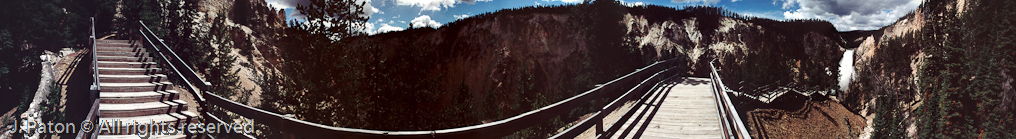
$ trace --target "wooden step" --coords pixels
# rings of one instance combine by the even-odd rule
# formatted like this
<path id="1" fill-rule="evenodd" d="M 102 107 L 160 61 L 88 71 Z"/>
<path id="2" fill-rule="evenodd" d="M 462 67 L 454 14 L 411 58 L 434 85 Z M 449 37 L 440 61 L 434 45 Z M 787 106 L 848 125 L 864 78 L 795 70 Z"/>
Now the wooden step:
<path id="1" fill-rule="evenodd" d="M 163 71 L 138 41 L 130 43 L 126 40 L 97 40 L 95 64 L 99 67 L 96 72 L 98 72 L 101 91 L 99 95 L 99 112 L 101 123 L 119 120 L 121 124 L 134 123 L 172 123 L 177 125 L 201 121 L 196 120 L 197 114 L 188 111 L 188 103 L 179 99 L 181 94 L 174 90 L 174 85 L 167 80 L 167 76 L 162 74 Z M 101 133 L 100 138 L 139 138 L 133 132 L 122 132 L 120 133 Z M 149 138 L 187 138 L 183 133 L 175 135 L 156 135 Z M 126 126 L 122 125 L 120 131 L 133 131 Z"/>
<path id="2" fill-rule="evenodd" d="M 718 129 L 720 128 L 719 123 L 720 125 L 719 121 L 683 121 L 665 120 L 661 120 L 657 119 L 655 120 L 650 122 L 650 125 L 660 125 L 675 126 L 688 127 L 703 128 L 714 129 Z"/>
<path id="3" fill-rule="evenodd" d="M 612 138 L 723 138 L 716 107 L 709 84 L 702 84 L 694 85 L 690 84 L 670 83 L 670 84 L 655 87 L 661 91 L 649 95 L 659 95 L 663 98 L 657 98 L 648 102 L 632 106 L 635 113 L 632 118 L 623 120 L 622 130 L 612 135 Z M 629 128 L 633 129 L 622 137 L 623 131 Z M 696 80 L 703 80 L 708 81 L 708 79 L 697 78 Z"/>
<path id="4" fill-rule="evenodd" d="M 97 46 L 97 51 L 95 52 L 144 52 L 144 48 L 136 47 L 101 47 Z"/>
<path id="5" fill-rule="evenodd" d="M 156 74 L 152 75 L 99 75 L 99 81 L 102 83 L 146 83 L 161 82 L 166 81 L 168 77 L 166 75 L 162 74 Z"/>
<path id="6" fill-rule="evenodd" d="M 152 57 L 143 57 L 123 56 L 97 56 L 98 61 L 118 62 L 148 62 L 152 61 Z"/>
<path id="7" fill-rule="evenodd" d="M 126 56 L 141 57 L 150 56 L 147 52 L 143 51 L 129 52 L 125 52 L 107 51 L 98 51 L 96 52 L 97 56 Z"/>
<path id="8" fill-rule="evenodd" d="M 685 136 L 700 137 L 722 137 L 722 131 L 719 129 L 702 130 L 698 129 L 678 129 L 665 131 L 657 130 L 647 130 L 650 129 L 666 129 L 679 128 L 677 127 L 671 127 L 667 128 L 659 127 L 655 127 L 651 124 L 642 135 L 644 139 L 646 135 L 651 136 L 662 136 L 666 137 L 667 136 L 683 138 L 691 138 Z"/>
<path id="9" fill-rule="evenodd" d="M 124 125 L 128 123 L 142 123 L 146 124 L 155 123 L 173 123 L 176 127 L 182 124 L 200 122 L 196 118 L 198 115 L 194 113 L 187 111 L 176 113 L 172 113 L 153 115 L 142 116 L 128 117 L 106 117 L 105 115 L 101 115 L 104 117 L 99 118 L 99 124 L 96 124 L 97 128 L 101 124 L 107 124 L 112 125 L 112 122 L 117 121 L 121 122 L 120 129 L 121 133 L 108 133 L 100 132 L 100 135 L 134 135 L 134 133 L 129 132 L 128 127 Z"/>
<path id="10" fill-rule="evenodd" d="M 171 90 L 174 88 L 172 83 L 168 82 L 159 82 L 155 83 L 100 83 L 101 92 L 135 92 L 156 91 L 160 91 Z"/>
<path id="11" fill-rule="evenodd" d="M 135 92 L 106 92 L 100 93 L 100 103 L 107 103 L 111 104 L 116 103 L 144 103 L 149 102 L 168 101 L 175 100 L 179 99 L 179 92 L 172 90 L 165 91 L 157 91 Z"/>
<path id="12" fill-rule="evenodd" d="M 99 69 L 98 67 L 99 73 L 99 74 L 106 75 L 143 75 L 158 74 L 162 74 L 162 70 L 158 68 L 108 68 L 100 67 Z"/>
<path id="13" fill-rule="evenodd" d="M 721 135 L 664 135 L 648 134 L 644 134 L 639 137 L 640 138 L 653 139 L 684 139 L 688 138 L 699 139 L 721 139 L 724 137 Z M 629 137 L 625 137 L 628 138 L 633 138 L 630 134 Z"/>
<path id="14" fill-rule="evenodd" d="M 107 48 L 115 48 L 130 49 L 141 48 L 144 46 L 140 45 L 134 45 L 123 43 L 117 43 L 109 44 L 97 43 L 96 47 L 100 49 Z"/>
<path id="15" fill-rule="evenodd" d="M 172 101 L 159 101 L 155 102 L 135 103 L 100 103 L 99 111 L 101 116 L 106 117 L 132 117 L 141 116 L 154 115 L 179 112 L 187 110 L 187 102 L 180 100 L 174 100 Z"/>
<path id="16" fill-rule="evenodd" d="M 98 65 L 98 67 L 103 68 L 158 68 L 157 63 L 153 62 L 121 62 L 101 61 L 97 61 Z"/>
<path id="17" fill-rule="evenodd" d="M 120 43 L 125 44 L 131 41 L 129 40 L 121 40 L 105 39 L 100 39 L 96 40 L 97 45 L 98 44 L 107 43 Z M 141 42 L 139 41 L 133 41 L 136 42 Z"/>

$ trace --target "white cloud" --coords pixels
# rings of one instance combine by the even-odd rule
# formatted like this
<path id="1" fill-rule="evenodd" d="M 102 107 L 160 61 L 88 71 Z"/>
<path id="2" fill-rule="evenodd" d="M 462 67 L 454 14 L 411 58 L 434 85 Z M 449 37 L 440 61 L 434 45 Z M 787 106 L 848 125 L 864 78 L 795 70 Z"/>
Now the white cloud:
<path id="1" fill-rule="evenodd" d="M 266 3 L 271 7 L 273 7 L 279 9 L 285 9 L 294 8 L 298 5 L 304 5 L 309 4 L 309 0 L 265 0 Z"/>
<path id="2" fill-rule="evenodd" d="M 400 27 L 398 27 L 392 26 L 386 23 L 383 23 L 381 27 L 376 30 L 378 31 L 375 31 L 375 34 L 377 34 L 389 32 L 400 31 L 404 30 L 404 28 Z"/>
<path id="3" fill-rule="evenodd" d="M 570 3 L 576 3 L 585 1 L 583 0 L 543 0 L 546 2 L 561 1 L 561 2 Z"/>
<path id="4" fill-rule="evenodd" d="M 376 24 L 372 23 L 367 22 L 369 23 L 364 23 L 364 26 L 361 31 L 362 32 L 369 34 L 374 34 L 375 29 L 375 25 Z"/>
<path id="5" fill-rule="evenodd" d="M 699 3 L 705 5 L 710 5 L 718 3 L 721 0 L 671 0 L 672 3 L 682 4 L 683 3 Z"/>
<path id="6" fill-rule="evenodd" d="M 436 21 L 431 19 L 430 16 L 426 15 L 422 15 L 410 21 L 411 28 L 412 27 L 418 28 L 425 27 L 438 28 L 442 26 L 442 24 L 437 22 Z"/>
<path id="7" fill-rule="evenodd" d="M 894 22 L 899 18 L 916 9 L 922 2 L 921 0 L 779 0 L 783 3 L 782 8 L 791 10 L 783 12 L 784 19 L 820 19 L 830 21 L 839 31 L 860 30 L 871 30 L 881 28 Z"/>
<path id="8" fill-rule="evenodd" d="M 356 0 L 356 3 L 361 3 L 366 2 L 364 3 L 362 11 L 363 9 L 364 14 L 360 16 L 368 17 L 368 18 L 375 13 L 380 12 L 382 12 L 381 11 L 371 5 L 371 0 Z M 349 8 L 353 8 L 352 6 Z"/>
<path id="9" fill-rule="evenodd" d="M 439 11 L 443 9 L 441 8 L 445 8 L 454 7 L 454 4 L 458 1 L 454 0 L 397 0 L 397 5 L 404 6 L 416 6 L 421 8 L 421 12 L 424 11 Z"/>
<path id="10" fill-rule="evenodd" d="M 638 6 L 642 6 L 645 4 L 642 2 L 627 2 L 623 0 L 621 0 L 620 3 L 625 6 L 630 7 Z"/>
<path id="11" fill-rule="evenodd" d="M 465 14 L 461 14 L 463 15 L 453 15 L 454 18 L 458 19 L 462 19 L 470 17 L 472 15 Z"/>
<path id="12" fill-rule="evenodd" d="M 270 6 L 279 9 L 291 9 L 295 11 L 290 14 L 286 16 L 294 19 L 305 20 L 305 16 L 298 11 L 300 10 L 294 9 L 299 5 L 307 5 L 310 3 L 309 0 L 264 0 Z M 371 17 L 375 13 L 379 13 L 383 14 L 384 12 L 372 6 L 372 0 L 356 0 L 356 3 L 365 3 L 362 10 L 365 13 L 360 16 L 367 17 Z"/>
<path id="13" fill-rule="evenodd" d="M 782 19 L 784 18 L 782 12 L 775 11 L 767 12 L 750 12 L 744 11 L 746 12 L 735 12 L 743 16 L 751 17 L 755 17 L 771 19 L 777 20 Z"/>
<path id="14" fill-rule="evenodd" d="M 731 2 L 737 2 L 741 0 L 739 0 L 731 0 Z"/>
<path id="15" fill-rule="evenodd" d="M 450 8 L 454 7 L 456 3 L 469 3 L 471 4 L 477 1 L 485 2 L 489 2 L 493 0 L 396 0 L 396 4 L 400 6 L 413 6 L 420 7 L 421 11 L 440 11 L 443 9 Z"/>
<path id="16" fill-rule="evenodd" d="M 646 4 L 639 1 L 633 2 L 629 2 L 622 0 L 620 0 L 622 6 L 623 5 L 630 7 L 641 6 Z"/>
<path id="17" fill-rule="evenodd" d="M 368 34 L 374 34 L 375 28 L 375 24 L 373 23 L 367 22 L 362 24 L 349 24 L 350 28 L 356 29 L 360 29 L 356 31 Z M 327 27 L 331 27 L 336 25 L 329 22 L 326 22 L 322 20 L 318 20 L 316 19 L 314 20 L 310 20 L 303 22 L 299 23 L 301 24 L 306 25 L 317 23 L 321 23 L 322 26 Z M 329 38 L 333 40 L 339 40 L 341 39 L 337 36 L 328 35 L 328 39 Z"/>
<path id="18" fill-rule="evenodd" d="M 302 14 L 294 9 L 294 12 L 292 12 L 286 17 L 291 18 L 299 20 L 306 20 L 305 15 Z"/>

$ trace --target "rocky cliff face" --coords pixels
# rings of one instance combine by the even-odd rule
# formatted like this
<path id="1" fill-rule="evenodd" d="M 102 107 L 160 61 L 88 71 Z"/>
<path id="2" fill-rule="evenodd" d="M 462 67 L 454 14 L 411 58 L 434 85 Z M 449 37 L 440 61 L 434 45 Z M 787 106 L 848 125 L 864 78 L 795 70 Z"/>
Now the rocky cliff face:
<path id="1" fill-rule="evenodd" d="M 776 76 L 775 79 L 787 79 L 781 84 L 768 84 L 764 85 L 790 87 L 805 91 L 829 91 L 836 76 L 837 62 L 844 49 L 845 40 L 830 24 L 816 21 L 802 21 L 780 22 L 762 19 L 731 17 L 723 15 L 696 15 L 713 9 L 668 10 L 679 13 L 672 16 L 662 16 L 649 12 L 664 9 L 664 7 L 628 7 L 621 21 L 613 21 L 624 25 L 624 48 L 636 51 L 637 56 L 647 61 L 675 58 L 687 59 L 693 76 L 708 77 L 708 62 L 716 59 L 725 76 L 733 82 L 730 86 L 744 86 L 734 81 L 746 78 L 740 69 L 756 69 L 764 67 L 753 67 L 748 58 L 765 57 L 772 60 L 775 65 L 763 65 L 784 70 L 782 75 L 770 75 L 763 72 L 761 76 Z M 420 40 L 457 53 L 443 54 L 451 57 L 448 63 L 440 62 L 435 70 L 451 77 L 446 82 L 464 82 L 475 95 L 482 95 L 484 91 L 477 91 L 517 84 L 506 78 L 513 72 L 536 73 L 533 83 L 549 90 L 559 90 L 557 86 L 579 75 L 582 59 L 591 53 L 586 40 L 590 39 L 575 21 L 579 18 L 568 14 L 547 14 L 505 13 L 504 15 L 485 18 L 457 26 L 453 25 L 426 33 L 398 36 L 386 34 L 375 36 L 381 38 L 398 38 L 414 36 Z M 815 26 L 815 30 L 786 28 L 800 25 Z M 385 46 L 402 46 L 396 41 L 383 41 Z M 765 94 L 768 92 L 743 89 L 753 95 Z M 521 68 L 504 64 L 527 65 Z M 456 89 L 449 85 L 448 89 Z M 770 81 L 750 80 L 762 82 Z"/>
<path id="2" fill-rule="evenodd" d="M 522 99 L 538 96 L 536 92 L 545 93 L 560 93 L 566 87 L 571 87 L 573 79 L 583 71 L 583 65 L 590 47 L 587 43 L 587 37 L 574 22 L 576 17 L 567 14 L 536 13 L 532 14 L 513 14 L 497 15 L 482 19 L 476 19 L 467 24 L 436 29 L 414 29 L 404 32 L 383 34 L 372 37 L 378 38 L 381 46 L 386 46 L 380 51 L 380 56 L 406 56 L 406 54 L 421 54 L 419 58 L 426 58 L 417 62 L 432 62 L 433 66 L 414 63 L 407 64 L 422 66 L 414 68 L 422 70 L 431 77 L 439 78 L 441 83 L 437 87 L 450 92 L 467 91 L 469 96 L 486 96 L 506 99 L 492 102 L 488 101 L 475 101 L 473 105 L 489 105 L 483 103 L 491 103 L 497 105 L 493 109 L 503 110 L 508 113 L 527 111 L 533 106 L 518 106 Z M 461 94 L 438 94 L 441 104 L 449 104 L 453 101 L 452 96 Z M 513 95 L 528 95 L 522 97 Z"/>
<path id="3" fill-rule="evenodd" d="M 927 54 L 917 46 L 919 42 L 898 43 L 894 42 L 890 45 L 890 41 L 895 41 L 905 37 L 914 37 L 926 23 L 921 9 L 917 9 L 912 16 L 905 17 L 893 24 L 876 31 L 869 33 L 870 35 L 858 38 L 861 43 L 856 47 L 854 52 L 855 58 L 854 63 L 856 72 L 863 75 L 857 75 L 874 78 L 863 78 L 880 86 L 886 88 L 896 88 L 920 92 L 920 88 L 917 88 L 919 67 L 924 66 L 924 58 Z M 854 110 L 861 111 L 862 115 L 869 112 L 860 110 L 874 104 L 867 104 L 873 97 L 872 92 L 861 90 L 854 90 L 855 88 L 872 87 L 871 84 L 859 84 L 860 80 L 853 80 L 851 84 L 851 90 L 839 96 L 849 99 L 848 100 L 850 105 Z M 895 67 L 901 71 L 894 71 L 888 68 L 884 68 L 885 62 L 890 61 L 904 61 L 906 67 Z M 881 55 L 901 55 L 906 59 L 886 59 L 886 57 L 878 57 Z M 919 94 L 913 93 L 909 93 L 907 103 L 913 103 L 914 98 L 919 98 Z M 890 53 L 885 51 L 898 50 L 905 47 L 905 52 L 901 53 Z"/>
<path id="4" fill-rule="evenodd" d="M 1000 138 L 1014 137 L 1011 132 L 998 129 L 1016 127 L 1012 122 L 1005 122 L 1001 119 L 1012 119 L 1010 106 L 1014 105 L 1013 99 L 1016 95 L 1011 89 L 1013 53 L 1012 41 L 1006 38 L 993 37 L 1004 34 L 1011 34 L 1012 10 L 1006 6 L 1013 6 L 1015 2 L 999 1 L 965 0 L 932 0 L 926 2 L 911 14 L 901 18 L 897 22 L 858 39 L 861 43 L 855 50 L 855 68 L 857 76 L 850 86 L 849 92 L 841 95 L 842 101 L 849 108 L 866 117 L 872 137 L 910 138 L 946 137 L 973 138 L 977 137 Z"/>
<path id="5" fill-rule="evenodd" d="M 591 40 L 589 31 L 580 20 L 589 20 L 577 16 L 565 8 L 561 10 L 548 10 L 520 9 L 480 15 L 451 23 L 438 29 L 426 28 L 409 29 L 405 31 L 386 33 L 353 39 L 345 44 L 363 44 L 344 50 L 336 55 L 347 55 L 362 60 L 367 70 L 362 72 L 371 75 L 356 80 L 365 84 L 360 86 L 384 86 L 368 92 L 382 95 L 371 100 L 392 100 L 396 102 L 363 107 L 383 112 L 371 112 L 367 115 L 375 116 L 365 121 L 400 119 L 396 116 L 385 116 L 397 113 L 408 113 L 423 115 L 448 115 L 439 117 L 416 117 L 405 122 L 415 126 L 381 125 L 366 126 L 362 128 L 390 129 L 395 128 L 406 130 L 449 128 L 475 124 L 485 121 L 498 120 L 544 106 L 592 88 L 596 83 L 603 83 L 617 77 L 615 71 L 630 72 L 643 62 L 605 63 L 594 64 L 592 56 L 607 56 L 606 54 L 590 52 L 594 50 L 605 50 Z M 457 121 L 439 123 L 432 121 Z M 596 77 L 595 74 L 609 75 Z"/>
<path id="6" fill-rule="evenodd" d="M 845 49 L 846 41 L 851 39 L 834 30 L 830 23 L 818 21 L 792 21 L 782 22 L 765 19 L 745 18 L 734 15 L 710 14 L 697 14 L 702 12 L 709 13 L 712 9 L 707 8 L 678 10 L 652 6 L 648 7 L 632 7 L 622 23 L 628 27 L 627 38 L 638 49 L 650 49 L 655 50 L 641 55 L 659 55 L 666 52 L 673 53 L 689 60 L 693 75 L 701 77 L 708 77 L 709 67 L 708 62 L 715 58 L 722 74 L 732 88 L 750 95 L 766 95 L 770 88 L 751 89 L 764 86 L 793 88 L 802 91 L 817 91 L 830 92 L 831 79 L 836 77 L 837 60 Z M 757 61 L 757 59 L 767 59 L 764 61 Z"/>
<path id="7" fill-rule="evenodd" d="M 392 120 L 391 114 L 410 113 L 414 115 L 455 115 L 450 117 L 415 117 L 404 123 L 427 126 L 402 126 L 366 125 L 362 128 L 409 130 L 444 128 L 473 124 L 482 121 L 496 120 L 541 107 L 587 90 L 655 61 L 676 58 L 687 61 L 689 76 L 708 77 L 710 70 L 708 62 L 715 59 L 728 85 L 749 95 L 770 95 L 774 89 L 789 89 L 801 92 L 835 92 L 836 69 L 845 44 L 854 38 L 845 38 L 827 22 L 809 20 L 783 21 L 741 17 L 716 8 L 697 7 L 680 10 L 657 6 L 637 7 L 576 5 L 572 6 L 513 9 L 480 15 L 454 22 L 437 29 L 424 28 L 346 39 L 334 54 L 340 59 L 354 58 L 340 61 L 356 61 L 352 72 L 356 79 L 328 84 L 351 90 L 369 89 L 368 94 L 377 94 L 378 98 L 364 98 L 372 101 L 384 99 L 395 103 L 377 104 L 369 108 L 379 112 L 365 114 L 359 117 L 376 117 L 363 122 Z M 612 12 L 574 12 L 592 9 L 584 8 L 617 8 Z M 462 123 L 438 125 L 429 121 L 463 121 Z"/>
<path id="8" fill-rule="evenodd" d="M 803 94 L 827 94 L 847 109 L 865 116 L 868 125 L 873 125 L 876 100 L 894 100 L 878 104 L 890 106 L 904 115 L 919 109 L 927 96 L 928 79 L 924 75 L 941 69 L 927 68 L 942 56 L 937 44 L 958 34 L 930 32 L 946 30 L 945 22 L 983 8 L 970 8 L 982 1 L 956 1 L 934 2 L 944 4 L 920 8 L 911 15 L 902 18 L 896 23 L 876 31 L 837 32 L 829 22 L 813 20 L 798 20 L 782 21 L 739 16 L 717 8 L 693 7 L 682 9 L 654 6 L 623 7 L 619 5 L 580 5 L 510 9 L 480 15 L 454 22 L 437 29 L 423 28 L 346 39 L 332 47 L 309 46 L 273 47 L 287 42 L 273 39 L 287 36 L 277 29 L 283 25 L 278 19 L 285 19 L 274 11 L 258 12 L 256 20 L 265 20 L 267 24 L 235 25 L 234 34 L 244 34 L 255 41 L 242 43 L 251 44 L 273 65 L 307 68 L 332 75 L 328 77 L 292 75 L 315 85 L 332 87 L 321 92 L 337 92 L 330 97 L 349 102 L 325 102 L 337 107 L 325 109 L 336 111 L 354 109 L 357 113 L 322 116 L 324 120 L 345 127 L 392 130 L 419 130 L 457 127 L 501 119 L 540 107 L 582 92 L 654 61 L 675 58 L 687 61 L 689 76 L 708 77 L 709 62 L 715 60 L 727 86 L 747 96 L 772 96 L 776 92 L 799 92 Z M 836 82 L 840 59 L 845 49 L 854 49 L 854 65 L 858 75 L 847 90 L 838 90 Z M 1013 98 L 1011 77 L 1013 70 L 1002 70 L 1002 98 Z M 904 118 L 908 123 L 904 127 L 912 138 L 918 135 L 915 117 Z M 758 97 L 744 97 L 740 108 L 757 109 Z M 971 81 L 988 77 L 982 76 L 955 78 Z M 860 136 L 867 137 L 875 130 L 869 126 Z M 964 102 L 967 108 L 987 103 Z M 556 129 L 556 125 L 551 125 L 533 130 Z M 284 58 L 273 58 L 274 52 L 281 52 Z M 318 58 L 298 59 L 314 53 Z M 1003 99 L 1001 103 L 1012 103 L 1012 99 Z M 853 115 L 836 109 L 840 115 Z M 848 135 L 860 134 L 852 129 Z M 955 88 L 936 88 L 940 91 Z"/>
<path id="9" fill-rule="evenodd" d="M 181 2 L 182 7 L 162 6 L 167 11 L 175 9 L 180 11 L 172 11 L 167 13 L 180 13 L 184 17 L 174 18 L 179 16 L 170 16 L 165 20 L 175 20 L 174 24 L 189 20 L 185 25 L 190 27 L 164 26 L 158 28 L 171 28 L 177 30 L 181 34 L 168 34 L 160 37 L 167 40 L 168 44 L 175 49 L 179 55 L 188 55 L 190 65 L 207 79 L 228 75 L 211 74 L 209 68 L 221 66 L 212 63 L 222 59 L 237 58 L 224 63 L 231 63 L 229 71 L 238 71 L 235 76 L 231 74 L 227 77 L 237 77 L 238 85 L 227 85 L 223 83 L 222 87 L 238 92 L 251 93 L 238 96 L 234 96 L 230 98 L 243 98 L 243 102 L 253 105 L 259 104 L 260 100 L 256 97 L 260 92 L 259 87 L 252 81 L 259 75 L 255 69 L 272 69 L 267 67 L 278 64 L 278 47 L 273 46 L 279 37 L 284 35 L 283 29 L 287 27 L 283 16 L 277 15 L 282 12 L 268 7 L 264 1 L 250 0 L 190 0 Z M 225 48 L 224 55 L 218 55 L 214 52 Z M 248 101 L 248 96 L 254 96 Z M 188 15 L 187 12 L 195 12 Z"/>

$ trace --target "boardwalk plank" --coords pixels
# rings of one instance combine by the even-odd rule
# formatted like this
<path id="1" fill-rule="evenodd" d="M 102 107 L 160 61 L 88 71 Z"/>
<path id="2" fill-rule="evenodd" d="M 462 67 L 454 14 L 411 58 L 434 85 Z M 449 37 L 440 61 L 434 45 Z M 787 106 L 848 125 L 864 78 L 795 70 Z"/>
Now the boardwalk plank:
<path id="1" fill-rule="evenodd" d="M 722 132 L 719 125 L 719 119 L 710 86 L 708 78 L 685 78 L 675 82 L 671 82 L 667 85 L 658 88 L 662 92 L 650 92 L 653 93 L 661 93 L 658 95 L 667 95 L 641 104 L 635 104 L 632 108 L 636 109 L 635 114 L 632 118 L 624 120 L 621 130 L 614 134 L 611 138 L 636 138 L 636 134 L 640 138 L 722 138 Z M 625 129 L 633 127 L 630 133 L 624 134 Z M 621 137 L 622 133 L 626 136 Z M 644 112 L 646 113 L 640 116 Z"/>

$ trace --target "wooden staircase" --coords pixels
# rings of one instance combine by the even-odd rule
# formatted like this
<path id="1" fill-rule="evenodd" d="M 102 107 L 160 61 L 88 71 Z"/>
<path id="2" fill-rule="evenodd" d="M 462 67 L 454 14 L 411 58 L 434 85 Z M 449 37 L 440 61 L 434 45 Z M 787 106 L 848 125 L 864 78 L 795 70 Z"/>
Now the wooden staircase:
<path id="1" fill-rule="evenodd" d="M 138 41 L 131 42 L 127 40 L 96 40 L 97 70 L 101 90 L 99 96 L 99 121 L 121 121 L 125 123 L 139 123 L 144 124 L 153 122 L 157 123 L 174 123 L 178 126 L 185 123 L 198 122 L 196 113 L 187 111 L 187 102 L 180 100 L 180 92 L 174 91 L 174 85 L 167 78 L 152 57 Z M 101 133 L 100 138 L 139 138 L 124 126 L 118 134 Z M 182 134 L 168 136 L 164 135 L 152 137 L 159 138 L 182 138 L 186 136 Z"/>

